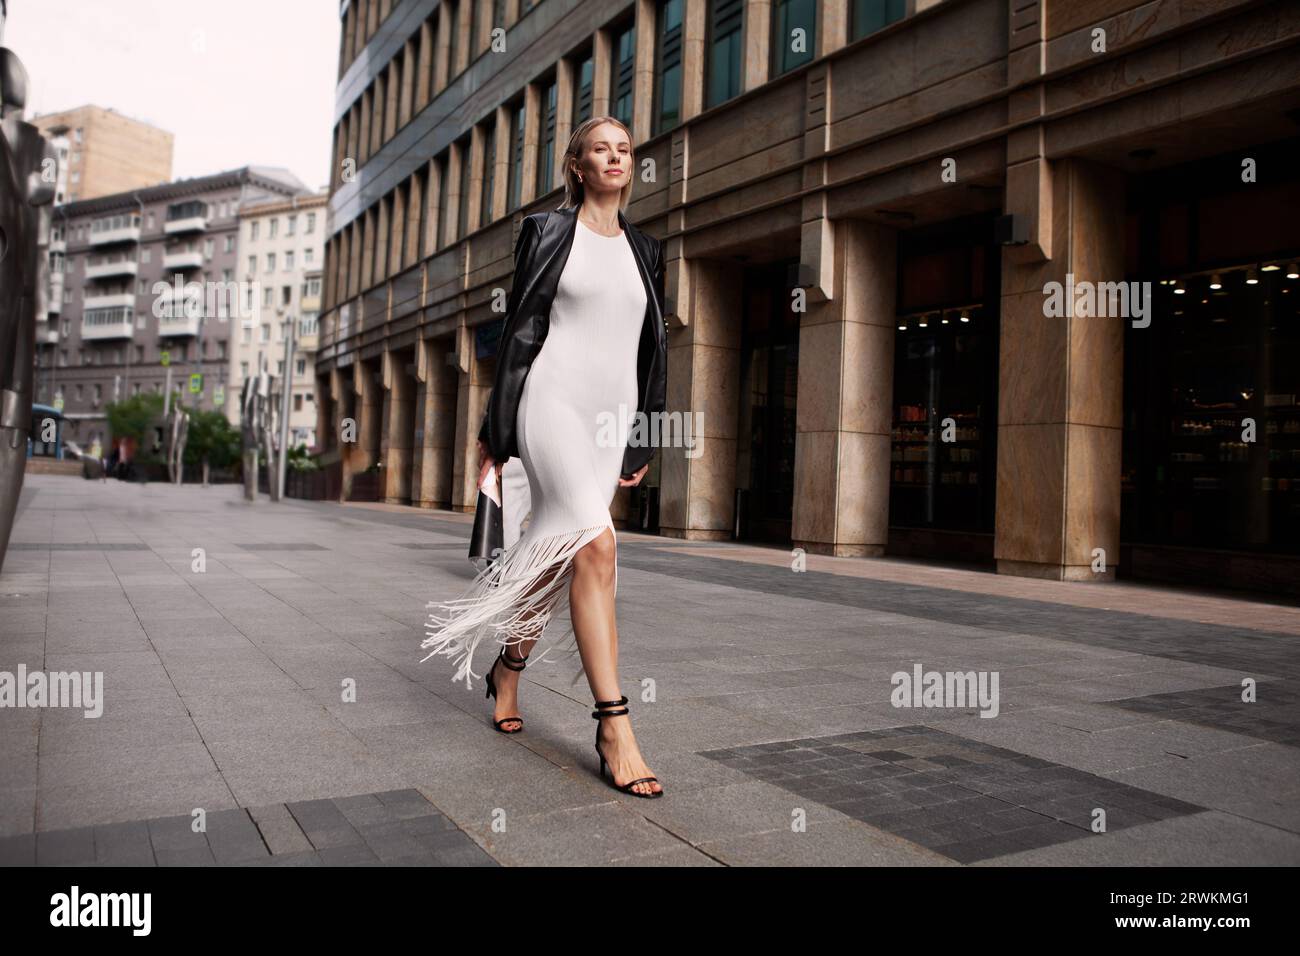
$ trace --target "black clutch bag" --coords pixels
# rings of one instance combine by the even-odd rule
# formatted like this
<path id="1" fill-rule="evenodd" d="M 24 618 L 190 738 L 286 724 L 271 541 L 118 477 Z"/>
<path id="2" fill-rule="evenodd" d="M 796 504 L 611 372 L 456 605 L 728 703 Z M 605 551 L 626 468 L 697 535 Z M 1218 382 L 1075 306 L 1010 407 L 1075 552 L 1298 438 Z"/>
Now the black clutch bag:
<path id="1" fill-rule="evenodd" d="M 503 514 L 501 499 L 501 485 L 498 468 L 495 464 L 485 475 L 483 484 L 479 485 L 475 515 L 468 556 L 470 561 L 480 571 L 500 555 L 504 547 Z"/>

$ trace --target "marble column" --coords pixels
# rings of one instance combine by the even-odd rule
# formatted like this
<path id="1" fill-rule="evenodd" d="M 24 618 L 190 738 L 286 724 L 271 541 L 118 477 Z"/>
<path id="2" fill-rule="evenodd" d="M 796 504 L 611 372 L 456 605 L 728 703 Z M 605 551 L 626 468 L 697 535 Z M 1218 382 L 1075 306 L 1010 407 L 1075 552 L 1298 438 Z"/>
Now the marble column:
<path id="1" fill-rule="evenodd" d="M 675 310 L 680 314 L 681 327 L 669 330 L 666 412 L 684 415 L 700 414 L 701 433 L 695 431 L 696 418 L 692 417 L 692 434 L 697 447 L 690 451 L 679 447 L 660 447 L 660 527 L 662 535 L 689 539 L 729 540 L 733 532 L 736 473 L 740 342 L 743 313 L 743 270 L 737 263 L 701 259 L 690 262 L 689 282 L 679 280 L 675 289 Z"/>
<path id="2" fill-rule="evenodd" d="M 452 339 L 444 338 L 421 341 L 417 346 L 417 395 L 415 409 L 416 426 L 412 473 L 412 504 L 424 508 L 446 508 L 450 506 L 456 425 L 457 371 L 446 360 L 451 351 Z"/>
<path id="3" fill-rule="evenodd" d="M 462 326 L 457 330 L 456 351 L 457 384 L 451 507 L 455 511 L 474 512 L 477 500 L 478 457 L 477 440 L 494 378 L 495 362 L 477 359 L 475 344 L 475 328 Z"/>
<path id="4" fill-rule="evenodd" d="M 811 303 L 800 321 L 798 391 L 796 422 L 795 489 L 791 536 L 793 545 L 809 552 L 842 556 L 878 556 L 884 553 L 888 533 L 894 346 L 896 315 L 896 235 L 893 229 L 855 220 L 839 220 L 832 231 L 832 292 L 829 301 Z"/>
<path id="5" fill-rule="evenodd" d="M 1040 244 L 1006 248 L 1003 255 L 1000 348 L 996 534 L 995 553 L 999 573 L 1068 580 L 1113 580 L 1119 557 L 1124 318 L 1116 317 L 1047 317 L 1044 313 L 1047 282 L 1065 283 L 1069 273 L 1075 282 L 1124 282 L 1124 176 L 1116 170 L 1078 159 L 1047 163 L 1041 175 L 1025 178 L 1023 188 L 1045 189 L 1049 194 L 1036 206 L 1051 215 L 1043 226 L 1051 258 L 1042 258 Z"/>
<path id="6" fill-rule="evenodd" d="M 388 351 L 383 354 L 384 431 L 381 459 L 384 463 L 382 496 L 387 504 L 409 504 L 411 497 L 411 465 L 414 425 L 415 401 L 414 381 L 407 369 L 412 354 L 405 351 Z"/>

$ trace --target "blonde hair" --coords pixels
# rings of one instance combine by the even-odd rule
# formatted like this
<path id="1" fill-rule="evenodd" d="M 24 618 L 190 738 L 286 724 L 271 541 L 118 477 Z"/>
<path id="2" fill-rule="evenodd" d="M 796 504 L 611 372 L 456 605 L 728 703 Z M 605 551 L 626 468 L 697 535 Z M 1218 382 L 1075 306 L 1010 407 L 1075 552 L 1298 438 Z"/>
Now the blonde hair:
<path id="1" fill-rule="evenodd" d="M 562 159 L 565 196 L 559 209 L 580 206 L 585 196 L 584 187 L 573 167 L 573 163 L 579 160 L 586 147 L 586 138 L 592 129 L 606 123 L 612 124 L 622 130 L 628 136 L 629 150 L 629 167 L 628 180 L 620 193 L 620 209 L 625 209 L 630 199 L 635 169 L 635 160 L 632 134 L 624 123 L 612 116 L 591 117 L 579 124 L 574 130 Z"/>

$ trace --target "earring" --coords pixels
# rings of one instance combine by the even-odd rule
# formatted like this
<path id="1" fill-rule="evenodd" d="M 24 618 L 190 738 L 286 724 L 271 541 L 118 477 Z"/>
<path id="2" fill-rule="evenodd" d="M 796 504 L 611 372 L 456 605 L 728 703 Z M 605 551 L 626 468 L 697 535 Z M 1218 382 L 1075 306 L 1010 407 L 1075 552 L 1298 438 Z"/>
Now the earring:
<path id="1" fill-rule="evenodd" d="M 582 183 L 583 181 L 583 179 L 581 175 L 579 175 L 579 182 Z"/>

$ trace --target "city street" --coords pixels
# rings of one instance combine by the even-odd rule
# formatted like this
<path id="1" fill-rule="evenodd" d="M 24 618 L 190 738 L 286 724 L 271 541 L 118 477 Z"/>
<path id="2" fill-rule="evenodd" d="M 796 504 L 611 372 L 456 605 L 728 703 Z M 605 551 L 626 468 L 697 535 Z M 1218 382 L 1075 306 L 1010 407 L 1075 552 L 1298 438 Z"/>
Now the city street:
<path id="1" fill-rule="evenodd" d="M 240 487 L 143 485 L 29 474 L 0 587 L 0 670 L 103 672 L 102 717 L 74 708 L 0 706 L 0 864 L 438 864 L 1191 865 L 1300 863 L 1300 615 L 1293 606 L 1130 584 L 1063 584 L 911 562 L 809 556 L 802 572 L 783 549 L 619 533 L 620 670 L 641 748 L 667 793 L 653 802 L 619 794 L 597 779 L 589 691 L 573 656 L 527 668 L 521 686 L 522 734 L 494 734 L 482 684 L 453 684 L 446 659 L 420 663 L 426 601 L 458 595 L 473 576 L 465 554 L 472 516 L 373 504 L 243 502 Z M 996 673 L 997 716 L 981 717 L 977 706 L 894 707 L 891 675 L 922 670 Z M 494 651 L 481 646 L 474 663 L 481 675 Z M 205 811 L 206 833 L 190 827 L 195 810 Z M 1252 680 L 1257 700 L 1243 703 L 1243 680 Z"/>

